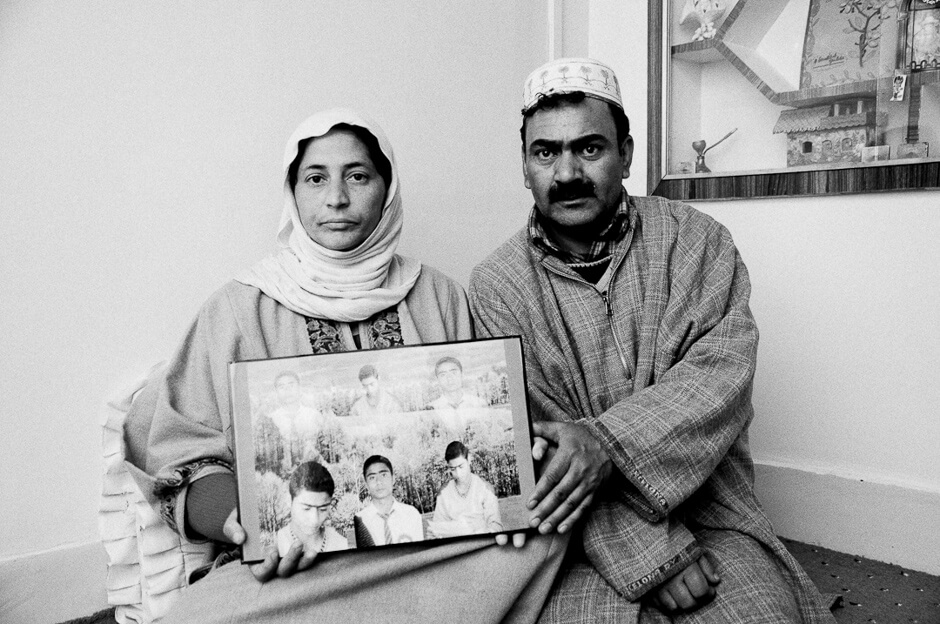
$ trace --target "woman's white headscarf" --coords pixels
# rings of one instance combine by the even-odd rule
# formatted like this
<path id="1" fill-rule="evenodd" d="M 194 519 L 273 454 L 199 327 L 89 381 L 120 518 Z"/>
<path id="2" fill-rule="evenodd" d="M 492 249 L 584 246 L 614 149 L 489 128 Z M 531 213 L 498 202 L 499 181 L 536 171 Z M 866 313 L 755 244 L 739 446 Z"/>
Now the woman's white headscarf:
<path id="1" fill-rule="evenodd" d="M 252 267 L 236 281 L 254 286 L 292 311 L 306 316 L 348 322 L 363 320 L 400 302 L 408 293 L 416 281 L 421 269 L 420 262 L 396 255 L 403 219 L 396 161 L 387 137 L 378 125 L 351 110 L 338 108 L 317 113 L 301 123 L 289 139 L 284 156 L 284 206 L 277 236 L 277 251 Z M 299 143 L 306 139 L 322 136 L 341 123 L 364 128 L 374 136 L 391 166 L 391 178 L 388 184 L 382 216 L 374 231 L 356 248 L 346 251 L 336 251 L 325 248 L 311 239 L 302 225 L 289 178 L 289 167 L 297 156 Z"/>

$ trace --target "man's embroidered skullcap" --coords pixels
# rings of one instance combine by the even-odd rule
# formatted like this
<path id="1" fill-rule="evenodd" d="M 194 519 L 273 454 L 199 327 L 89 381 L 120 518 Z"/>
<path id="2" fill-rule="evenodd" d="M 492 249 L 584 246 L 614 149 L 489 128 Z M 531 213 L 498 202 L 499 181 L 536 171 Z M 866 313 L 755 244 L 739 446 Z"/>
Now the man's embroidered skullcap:
<path id="1" fill-rule="evenodd" d="M 531 73 L 524 83 L 523 113 L 528 112 L 541 98 L 559 93 L 583 92 L 588 96 L 609 102 L 623 109 L 619 86 L 615 73 L 610 67 L 596 60 L 588 58 L 562 58 L 548 62 Z"/>

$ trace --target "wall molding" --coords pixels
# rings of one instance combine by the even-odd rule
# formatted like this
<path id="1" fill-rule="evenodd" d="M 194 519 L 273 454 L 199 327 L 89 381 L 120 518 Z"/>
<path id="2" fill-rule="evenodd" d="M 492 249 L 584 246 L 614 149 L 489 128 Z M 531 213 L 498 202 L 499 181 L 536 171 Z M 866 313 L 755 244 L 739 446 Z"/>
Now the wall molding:
<path id="1" fill-rule="evenodd" d="M 108 607 L 106 590 L 107 558 L 102 542 L 94 541 L 83 544 L 63 547 L 21 556 L 0 561 L 0 620 L 5 624 L 34 624 L 38 622 L 61 622 L 90 615 Z"/>
<path id="2" fill-rule="evenodd" d="M 940 516 L 940 493 L 932 491 L 813 471 L 774 462 L 755 463 L 757 495 L 780 536 L 936 575 L 940 573 L 940 560 L 936 555 L 940 550 L 940 533 L 937 529 L 937 520 Z"/>

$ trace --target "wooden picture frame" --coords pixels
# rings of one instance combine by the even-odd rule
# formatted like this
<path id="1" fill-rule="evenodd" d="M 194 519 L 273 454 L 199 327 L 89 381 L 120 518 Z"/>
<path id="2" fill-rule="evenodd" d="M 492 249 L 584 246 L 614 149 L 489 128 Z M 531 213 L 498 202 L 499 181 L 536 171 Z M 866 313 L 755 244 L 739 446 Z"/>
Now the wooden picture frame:
<path id="1" fill-rule="evenodd" d="M 940 9 L 932 0 L 874 0 L 883 9 L 879 26 L 861 38 L 862 17 L 851 10 L 853 3 L 862 8 L 872 3 L 826 0 L 651 0 L 649 4 L 648 193 L 669 198 L 695 201 L 719 199 L 811 195 L 940 188 L 940 66 L 910 64 L 914 9 Z M 848 13 L 838 13 L 840 5 L 849 7 Z"/>

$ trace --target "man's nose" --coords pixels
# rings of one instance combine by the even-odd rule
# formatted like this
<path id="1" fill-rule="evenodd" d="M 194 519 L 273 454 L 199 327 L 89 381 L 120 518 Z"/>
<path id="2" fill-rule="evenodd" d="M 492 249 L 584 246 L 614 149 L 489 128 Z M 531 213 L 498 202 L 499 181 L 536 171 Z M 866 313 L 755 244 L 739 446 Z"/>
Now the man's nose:
<path id="1" fill-rule="evenodd" d="M 555 181 L 563 183 L 581 179 L 582 173 L 580 160 L 570 151 L 564 150 L 558 157 L 555 164 L 555 168 L 554 177 Z"/>
<path id="2" fill-rule="evenodd" d="M 342 179 L 338 180 L 330 181 L 327 198 L 327 205 L 332 208 L 342 208 L 349 205 L 349 198 L 347 186 L 345 180 Z"/>

